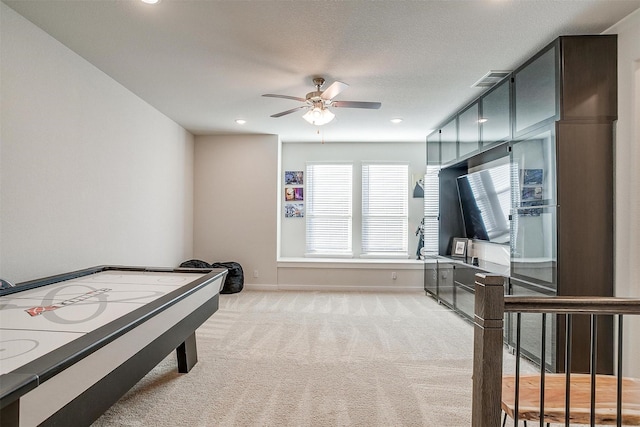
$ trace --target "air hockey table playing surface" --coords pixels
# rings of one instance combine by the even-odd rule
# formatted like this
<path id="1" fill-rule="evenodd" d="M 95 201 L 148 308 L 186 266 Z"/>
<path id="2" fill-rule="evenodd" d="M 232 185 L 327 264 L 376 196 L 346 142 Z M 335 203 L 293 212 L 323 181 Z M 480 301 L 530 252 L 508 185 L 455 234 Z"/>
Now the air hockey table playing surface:
<path id="1" fill-rule="evenodd" d="M 76 416 L 79 407 L 94 405 L 93 401 L 114 402 L 174 348 L 178 348 L 178 360 L 181 372 L 187 372 L 197 360 L 195 345 L 195 329 L 217 310 L 219 293 L 226 274 L 224 269 L 203 270 L 195 269 L 157 269 L 103 266 L 25 283 L 0 294 L 0 384 L 2 412 L 0 420 L 3 425 L 25 425 L 52 424 Z M 98 413 L 83 415 L 73 421 L 89 422 L 109 407 L 110 403 Z M 114 394 L 112 399 L 103 399 L 104 394 Z"/>

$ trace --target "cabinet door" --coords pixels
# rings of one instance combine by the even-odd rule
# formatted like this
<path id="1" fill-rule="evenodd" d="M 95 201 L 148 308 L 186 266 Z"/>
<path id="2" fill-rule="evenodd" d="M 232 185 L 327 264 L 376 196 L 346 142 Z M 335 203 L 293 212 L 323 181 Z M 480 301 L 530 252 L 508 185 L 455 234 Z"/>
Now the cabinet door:
<path id="1" fill-rule="evenodd" d="M 525 208 L 516 209 L 512 219 L 511 260 L 511 269 L 510 273 L 512 277 L 518 277 L 553 289 L 557 289 L 557 263 L 556 248 L 557 244 L 556 231 L 556 224 L 557 218 L 556 207 L 549 206 L 545 207 Z"/>
<path id="2" fill-rule="evenodd" d="M 451 308 L 454 308 L 454 296 L 453 273 L 453 264 L 439 261 L 438 266 L 438 297 L 440 301 Z"/>
<path id="3" fill-rule="evenodd" d="M 463 264 L 455 264 L 453 273 L 455 293 L 455 309 L 466 318 L 473 319 L 474 313 L 475 273 L 479 271 L 479 270 L 471 266 Z"/>
<path id="4" fill-rule="evenodd" d="M 458 157 L 461 158 L 465 157 L 470 154 L 479 150 L 479 108 L 478 103 L 475 103 L 460 114 L 458 118 Z"/>
<path id="5" fill-rule="evenodd" d="M 544 130 L 533 133 L 513 143 L 511 154 L 512 176 L 512 204 L 514 208 L 551 205 L 556 205 L 556 152 L 555 127 L 549 127 Z"/>
<path id="6" fill-rule="evenodd" d="M 556 288 L 557 280 L 556 264 L 557 258 L 557 217 L 556 194 L 555 133 L 552 128 L 534 134 L 513 144 L 511 156 L 512 202 L 511 233 L 510 239 L 511 253 L 511 276 L 522 278 L 547 287 Z"/>
<path id="7" fill-rule="evenodd" d="M 457 120 L 454 118 L 442 127 L 440 137 L 440 145 L 441 163 L 446 164 L 456 160 L 457 156 Z"/>
<path id="8" fill-rule="evenodd" d="M 438 264 L 435 259 L 425 258 L 424 273 L 424 287 L 425 291 L 436 297 L 438 296 Z"/>
<path id="9" fill-rule="evenodd" d="M 523 313 L 520 317 L 520 337 L 521 351 L 533 360 L 540 363 L 541 359 L 542 329 L 542 314 Z M 555 372 L 557 360 L 556 353 L 556 322 L 557 324 L 556 315 L 551 314 L 547 314 L 545 322 L 546 335 L 545 338 L 545 363 L 547 367 L 551 372 Z M 542 289 L 536 289 L 535 286 L 510 278 L 510 286 L 512 295 L 523 296 L 550 296 L 554 294 Z M 508 330 L 509 332 L 507 343 L 511 346 L 515 347 L 517 330 L 517 317 L 515 313 L 507 313 Z"/>
<path id="10" fill-rule="evenodd" d="M 509 140 L 511 133 L 510 108 L 510 79 L 507 78 L 491 91 L 481 98 L 481 118 L 479 119 L 481 123 L 482 145 L 483 149 L 500 142 Z"/>
<path id="11" fill-rule="evenodd" d="M 514 73 L 515 121 L 515 131 L 517 135 L 548 119 L 555 119 L 558 113 L 558 84 L 557 49 L 555 43 L 549 49 L 543 52 L 537 57 Z"/>
<path id="12" fill-rule="evenodd" d="M 474 290 L 471 288 L 458 282 L 455 282 L 455 300 L 456 304 L 455 308 L 457 312 L 468 319 L 473 319 L 475 307 L 474 306 Z"/>
<path id="13" fill-rule="evenodd" d="M 440 131 L 436 131 L 427 136 L 426 150 L 427 165 L 440 165 Z"/>
<path id="14" fill-rule="evenodd" d="M 617 119 L 617 39 L 615 34 L 574 37 L 561 37 L 562 55 L 562 120 L 599 118 L 603 121 L 611 121 Z"/>
<path id="15" fill-rule="evenodd" d="M 615 161 L 612 137 L 615 128 L 609 123 L 583 123 L 557 122 L 558 181 L 558 240 L 560 244 L 558 248 L 558 255 L 563 264 L 558 273 L 559 293 L 563 295 L 585 295 L 614 296 L 614 268 L 614 183 Z"/>

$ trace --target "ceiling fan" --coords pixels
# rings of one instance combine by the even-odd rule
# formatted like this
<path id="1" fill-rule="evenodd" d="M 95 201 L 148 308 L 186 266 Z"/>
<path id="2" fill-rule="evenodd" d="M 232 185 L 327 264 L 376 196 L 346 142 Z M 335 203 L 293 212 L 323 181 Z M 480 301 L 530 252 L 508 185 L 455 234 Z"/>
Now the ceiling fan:
<path id="1" fill-rule="evenodd" d="M 296 100 L 304 103 L 303 105 L 269 116 L 276 118 L 287 115 L 302 109 L 307 109 L 307 112 L 302 117 L 310 123 L 319 126 L 330 122 L 335 116 L 329 109 L 329 107 L 344 108 L 378 109 L 382 106 L 380 102 L 342 101 L 335 101 L 332 99 L 345 89 L 350 86 L 345 83 L 336 81 L 329 86 L 323 92 L 321 89 L 325 82 L 324 78 L 317 77 L 312 80 L 317 89 L 306 94 L 305 98 L 285 95 L 271 94 L 265 94 L 261 96 Z"/>

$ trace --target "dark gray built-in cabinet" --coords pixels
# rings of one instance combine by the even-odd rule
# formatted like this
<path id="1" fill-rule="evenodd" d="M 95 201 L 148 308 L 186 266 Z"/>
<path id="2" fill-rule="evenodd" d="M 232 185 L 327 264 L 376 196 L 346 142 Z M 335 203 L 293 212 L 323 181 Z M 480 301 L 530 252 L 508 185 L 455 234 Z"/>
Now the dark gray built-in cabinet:
<path id="1" fill-rule="evenodd" d="M 474 267 L 467 269 L 459 267 L 465 260 L 446 261 L 450 255 L 452 238 L 466 236 L 455 182 L 457 177 L 496 162 L 509 162 L 511 170 L 510 263 L 507 292 L 516 295 L 613 296 L 613 123 L 617 118 L 617 39 L 615 35 L 589 36 L 564 36 L 557 39 L 495 86 L 451 117 L 427 137 L 427 165 L 439 165 L 439 261 L 435 266 L 443 271 L 425 275 L 425 290 L 469 318 L 472 312 Z M 571 371 L 589 372 L 590 319 L 575 315 L 573 322 Z M 546 363 L 554 371 L 564 370 L 565 320 L 563 315 L 549 321 Z M 598 372 L 613 372 L 613 319 L 603 317 L 598 320 Z M 540 316 L 522 315 L 522 349 L 531 359 L 540 361 Z M 515 339 L 512 319 L 508 319 L 506 339 L 511 345 Z M 443 281 L 446 276 L 446 285 L 440 287 L 438 280 Z"/>

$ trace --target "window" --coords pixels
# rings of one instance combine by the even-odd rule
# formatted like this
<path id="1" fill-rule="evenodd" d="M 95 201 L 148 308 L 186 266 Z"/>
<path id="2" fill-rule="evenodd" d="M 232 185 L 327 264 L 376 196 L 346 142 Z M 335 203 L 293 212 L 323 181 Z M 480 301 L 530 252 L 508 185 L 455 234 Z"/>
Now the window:
<path id="1" fill-rule="evenodd" d="M 352 257 L 354 241 L 361 249 L 360 255 L 366 257 L 408 257 L 408 225 L 409 165 L 405 163 L 363 163 L 361 172 L 362 186 L 361 192 L 362 212 L 356 207 L 356 226 L 361 225 L 361 232 L 353 237 L 353 201 L 359 204 L 360 194 L 354 194 L 353 181 L 354 176 L 353 163 L 308 163 L 306 169 L 306 245 L 305 252 L 306 256 Z M 357 223 L 361 213 L 361 223 Z"/>
<path id="2" fill-rule="evenodd" d="M 439 213 L 439 177 L 440 165 L 427 165 L 427 168 L 424 181 L 424 223 L 423 230 L 425 254 L 439 254 L 439 221 L 438 217 Z"/>
<path id="3" fill-rule="evenodd" d="M 307 164 L 306 189 L 306 254 L 314 256 L 352 256 L 352 180 L 353 168 L 352 164 L 342 163 L 344 164 Z"/>
<path id="4" fill-rule="evenodd" d="M 392 164 L 370 163 L 362 166 L 362 256 L 391 256 L 396 255 L 407 256 L 408 240 L 408 164 Z"/>

